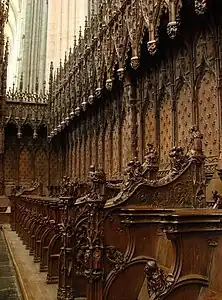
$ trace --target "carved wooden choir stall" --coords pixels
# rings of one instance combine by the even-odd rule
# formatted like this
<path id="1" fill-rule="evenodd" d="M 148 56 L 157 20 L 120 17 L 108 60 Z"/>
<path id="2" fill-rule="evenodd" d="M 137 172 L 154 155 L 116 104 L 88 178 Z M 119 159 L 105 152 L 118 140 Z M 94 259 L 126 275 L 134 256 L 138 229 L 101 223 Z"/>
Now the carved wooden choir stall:
<path id="1" fill-rule="evenodd" d="M 47 284 L 58 283 L 57 300 L 71 300 L 82 298 L 89 300 L 210 300 L 222 300 L 222 290 L 220 265 L 222 261 L 222 202 L 221 111 L 222 89 L 222 3 L 218 0 L 151 1 L 145 0 L 111 0 L 98 2 L 98 8 L 85 23 L 84 37 L 80 31 L 79 39 L 54 74 L 51 64 L 48 95 L 45 91 L 38 93 L 23 92 L 23 78 L 19 89 L 9 90 L 5 104 L 5 139 L 3 183 L 5 192 L 11 200 L 11 229 L 15 230 L 26 246 L 35 263 L 39 263 L 39 272 L 47 272 Z"/>
<path id="2" fill-rule="evenodd" d="M 222 212 L 212 207 L 214 203 L 206 203 L 205 190 L 205 178 L 204 163 L 205 157 L 202 150 L 202 135 L 194 130 L 192 141 L 188 153 L 184 155 L 182 147 L 174 147 L 170 154 L 171 166 L 168 174 L 158 179 L 157 153 L 151 144 L 145 160 L 142 164 L 136 158 L 128 163 L 122 183 L 111 183 L 107 181 L 104 171 L 91 166 L 86 183 L 73 182 L 67 175 L 60 184 L 60 198 L 48 198 L 26 195 L 26 191 L 21 191 L 10 197 L 12 202 L 11 226 L 18 234 L 23 241 L 36 263 L 40 263 L 40 272 L 47 272 L 47 283 L 58 283 L 58 299 L 74 299 L 80 297 L 96 300 L 103 299 L 128 299 L 207 299 L 208 295 L 220 296 L 220 279 L 218 275 L 218 259 L 220 259 L 220 245 L 222 241 Z M 214 201 L 219 203 L 218 194 Z"/>

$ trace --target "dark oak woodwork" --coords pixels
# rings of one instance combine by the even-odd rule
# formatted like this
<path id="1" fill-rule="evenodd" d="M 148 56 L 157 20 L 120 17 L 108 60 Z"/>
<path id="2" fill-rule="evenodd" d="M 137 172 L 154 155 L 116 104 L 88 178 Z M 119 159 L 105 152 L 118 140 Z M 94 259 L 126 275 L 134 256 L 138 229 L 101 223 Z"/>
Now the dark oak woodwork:
<path id="1" fill-rule="evenodd" d="M 221 1 L 200 0 L 184 1 L 113 0 L 100 2 L 98 12 L 86 26 L 84 34 L 53 77 L 53 63 L 50 72 L 48 104 L 44 94 L 31 107 L 27 102 L 22 106 L 18 99 L 25 101 L 22 78 L 20 91 L 10 91 L 6 103 L 6 114 L 4 151 L 0 151 L 4 156 L 4 170 L 0 174 L 0 189 L 8 193 L 12 204 L 11 225 L 26 246 L 41 272 L 47 272 L 47 283 L 58 283 L 57 300 L 73 300 L 79 296 L 89 300 L 173 300 L 182 299 L 197 300 L 222 299 L 222 290 L 220 271 L 222 239 L 221 184 L 222 165 L 221 156 L 221 98 L 222 34 Z M 35 113 L 37 119 L 24 118 L 24 112 L 29 116 Z"/>

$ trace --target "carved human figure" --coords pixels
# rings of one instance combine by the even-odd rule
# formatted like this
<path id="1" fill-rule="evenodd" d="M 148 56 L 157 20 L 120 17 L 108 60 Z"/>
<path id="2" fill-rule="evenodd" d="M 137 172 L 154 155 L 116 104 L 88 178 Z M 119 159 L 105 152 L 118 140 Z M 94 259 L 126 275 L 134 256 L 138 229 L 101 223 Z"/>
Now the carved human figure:
<path id="1" fill-rule="evenodd" d="M 203 136 L 200 131 L 196 125 L 194 125 L 191 129 L 190 131 L 192 136 L 191 138 L 190 147 L 190 152 L 191 156 L 203 156 L 202 142 Z"/>
<path id="2" fill-rule="evenodd" d="M 72 182 L 69 176 L 64 176 L 60 185 L 60 196 L 65 197 L 69 197 L 73 196 L 74 190 L 75 185 L 74 182 Z"/>
<path id="3" fill-rule="evenodd" d="M 128 163 L 126 168 L 124 172 L 124 189 L 128 188 L 130 185 L 138 181 L 142 178 L 142 171 L 143 169 L 141 164 L 137 158 L 136 156 L 135 158 Z"/>
<path id="4" fill-rule="evenodd" d="M 222 207 L 222 196 L 220 195 L 219 195 L 218 191 L 213 191 L 212 194 L 213 194 L 213 198 L 214 202 L 213 209 L 221 209 Z"/>
<path id="5" fill-rule="evenodd" d="M 170 160 L 171 170 L 171 174 L 177 174 L 181 171 L 183 167 L 186 162 L 186 156 L 184 155 L 182 147 L 173 147 L 170 152 Z"/>
<path id="6" fill-rule="evenodd" d="M 158 161 L 158 155 L 157 151 L 154 147 L 153 144 L 149 143 L 147 146 L 147 149 L 145 157 L 145 164 L 148 166 L 153 167 L 157 167 Z"/>

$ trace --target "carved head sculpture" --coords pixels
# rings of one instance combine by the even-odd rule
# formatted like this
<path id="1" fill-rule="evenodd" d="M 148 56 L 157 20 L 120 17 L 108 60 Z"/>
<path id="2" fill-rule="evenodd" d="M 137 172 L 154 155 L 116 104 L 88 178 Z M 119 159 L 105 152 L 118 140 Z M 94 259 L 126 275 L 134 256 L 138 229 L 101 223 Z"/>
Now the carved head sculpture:
<path id="1" fill-rule="evenodd" d="M 158 268 L 156 262 L 157 261 L 152 260 L 148 260 L 145 266 L 144 270 L 147 277 L 147 281 L 149 277 L 150 278 L 151 278 L 155 272 L 156 272 Z"/>

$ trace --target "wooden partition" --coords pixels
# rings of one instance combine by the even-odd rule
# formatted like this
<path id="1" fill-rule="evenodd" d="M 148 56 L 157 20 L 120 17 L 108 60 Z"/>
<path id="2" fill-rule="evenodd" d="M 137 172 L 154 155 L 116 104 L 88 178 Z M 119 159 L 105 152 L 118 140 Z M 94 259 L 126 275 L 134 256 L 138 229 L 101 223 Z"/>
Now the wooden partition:
<path id="1" fill-rule="evenodd" d="M 214 299 L 219 299 L 221 293 L 219 273 L 219 264 L 221 260 L 220 249 L 222 241 L 222 213 L 219 209 L 215 210 L 207 208 L 205 193 L 204 157 L 201 145 L 201 138 L 196 135 L 187 154 L 180 148 L 174 147 L 170 153 L 171 166 L 169 173 L 159 179 L 156 163 L 156 153 L 152 148 L 142 164 L 137 158 L 129 162 L 125 171 L 123 180 L 107 182 L 105 172 L 91 167 L 89 172 L 87 181 L 83 184 L 71 181 L 69 177 L 64 178 L 59 188 L 60 198 L 51 198 L 23 195 L 12 196 L 12 229 L 16 231 L 26 245 L 34 259 L 35 263 L 40 263 L 40 271 L 48 272 L 47 283 L 58 282 L 58 300 L 73 300 L 78 297 L 82 297 L 88 300 L 128 300 L 165 299 L 174 300 L 178 299 L 203 300 L 209 299 L 210 295 L 214 295 Z"/>

